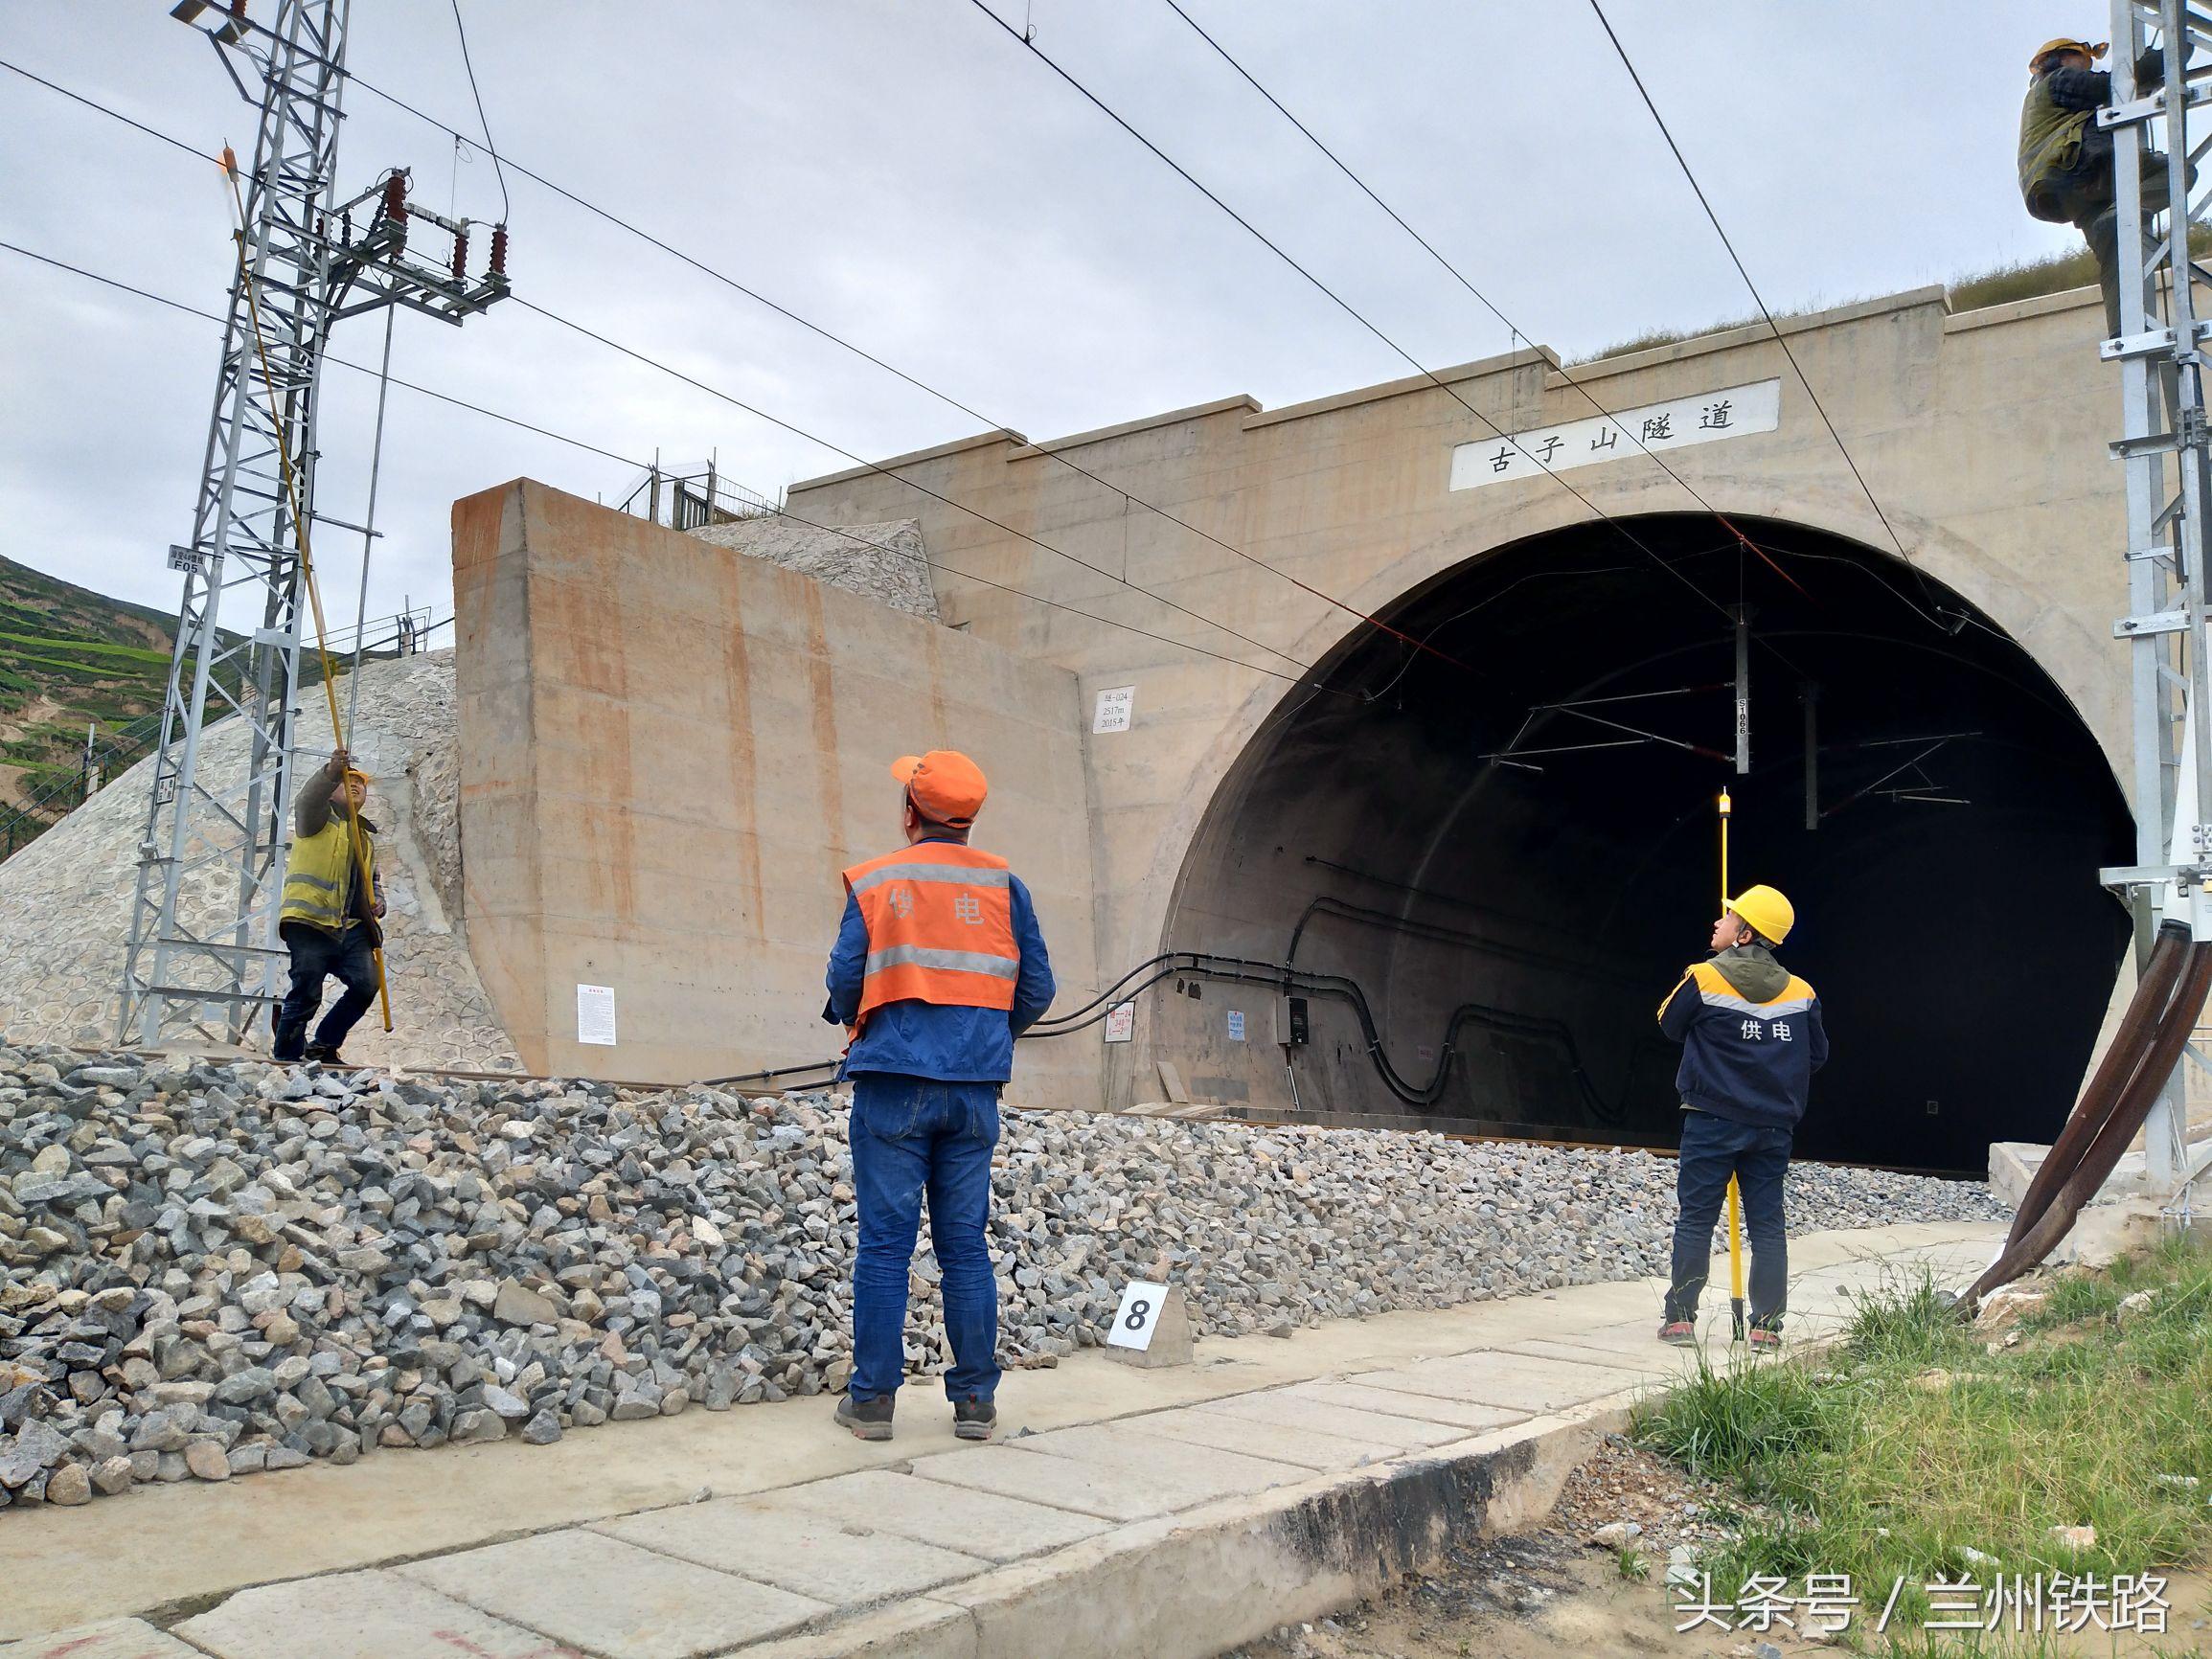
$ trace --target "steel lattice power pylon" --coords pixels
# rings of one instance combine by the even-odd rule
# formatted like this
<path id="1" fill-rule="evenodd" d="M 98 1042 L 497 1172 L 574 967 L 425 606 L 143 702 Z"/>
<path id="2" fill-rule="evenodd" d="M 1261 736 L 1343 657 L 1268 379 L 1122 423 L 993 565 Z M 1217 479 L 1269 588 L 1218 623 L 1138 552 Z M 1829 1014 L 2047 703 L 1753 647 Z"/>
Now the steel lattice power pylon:
<path id="1" fill-rule="evenodd" d="M 2203 354 L 2212 330 L 2212 274 L 2193 262 L 2189 233 L 2212 197 L 2191 190 L 2196 159 L 2212 142 L 2204 105 L 2212 93 L 2212 14 L 2184 0 L 2112 0 L 2111 105 L 2098 113 L 2098 125 L 2113 133 L 2121 332 L 2100 350 L 2121 369 L 2124 426 L 2112 451 L 2125 466 L 2130 613 L 2115 624 L 2115 635 L 2131 641 L 2137 865 L 2102 874 L 2133 896 L 2140 967 L 2160 920 L 2186 920 L 2196 941 L 2212 940 L 2212 700 L 2207 700 L 2206 563 L 2212 553 L 2211 428 L 2207 422 Z M 2188 1159 L 2178 1070 L 2145 1125 L 2152 1185 L 2182 1202 L 2204 1159 Z"/>
<path id="2" fill-rule="evenodd" d="M 467 276 L 467 228 L 407 203 L 407 174 L 396 170 L 346 204 L 333 200 L 349 0 L 280 0 L 272 27 L 247 17 L 244 0 L 218 11 L 200 0 L 182 0 L 171 15 L 202 29 L 241 95 L 261 110 L 251 170 L 239 180 L 242 216 L 213 411 L 190 543 L 170 550 L 185 586 L 130 922 L 119 1035 L 151 1047 L 176 1034 L 237 1042 L 275 989 L 285 955 L 276 937 L 294 757 L 299 745 L 299 663 L 314 511 L 321 357 L 337 320 L 397 304 L 457 324 L 506 294 L 504 225 L 493 232 L 489 270 L 473 282 Z M 408 258 L 409 224 L 433 224 L 452 239 L 452 258 L 443 269 Z M 233 722 L 215 764 L 209 738 Z"/>

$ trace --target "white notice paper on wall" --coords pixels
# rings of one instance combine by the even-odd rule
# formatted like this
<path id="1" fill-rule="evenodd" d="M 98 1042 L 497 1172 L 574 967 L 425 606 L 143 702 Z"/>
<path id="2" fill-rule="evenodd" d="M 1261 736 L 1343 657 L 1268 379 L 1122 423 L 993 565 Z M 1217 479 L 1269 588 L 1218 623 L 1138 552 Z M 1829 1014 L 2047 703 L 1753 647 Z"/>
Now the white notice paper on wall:
<path id="1" fill-rule="evenodd" d="M 1105 689 L 1097 693 L 1094 712 L 1093 735 L 1130 730 L 1133 713 L 1134 686 Z"/>
<path id="2" fill-rule="evenodd" d="M 610 987 L 578 984 L 577 991 L 578 1042 L 588 1045 L 617 1046 L 615 990 Z"/>
<path id="3" fill-rule="evenodd" d="M 1232 1010 L 1227 1011 L 1227 1034 L 1229 1040 L 1237 1042 L 1245 1042 L 1245 1016 L 1243 1011 Z"/>
<path id="4" fill-rule="evenodd" d="M 1127 1043 L 1132 1041 L 1135 1006 L 1134 1001 L 1126 1001 L 1113 1006 L 1108 1010 L 1105 1023 L 1105 1042 L 1109 1043 Z"/>

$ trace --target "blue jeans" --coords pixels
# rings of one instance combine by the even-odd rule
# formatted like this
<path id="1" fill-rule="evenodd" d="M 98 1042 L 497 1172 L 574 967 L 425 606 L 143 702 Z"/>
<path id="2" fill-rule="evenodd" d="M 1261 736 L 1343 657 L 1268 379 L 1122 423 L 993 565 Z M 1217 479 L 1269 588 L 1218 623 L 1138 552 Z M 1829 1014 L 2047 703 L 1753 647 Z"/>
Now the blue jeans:
<path id="1" fill-rule="evenodd" d="M 1699 1295 L 1709 1276 L 1713 1236 L 1723 1208 L 1729 1175 L 1738 1177 L 1743 1206 L 1745 1235 L 1751 1256 L 1747 1284 L 1751 1322 L 1779 1329 L 1786 1304 L 1788 1266 L 1783 1188 L 1792 1147 L 1791 1129 L 1745 1124 L 1689 1108 L 1681 1113 L 1682 1132 L 1677 1170 L 1678 1215 L 1673 1238 L 1672 1282 L 1664 1316 L 1667 1322 L 1695 1320 Z"/>
<path id="2" fill-rule="evenodd" d="M 955 1363 L 945 1378 L 948 1399 L 989 1401 L 998 1384 L 996 1286 L 986 1246 L 992 1152 L 999 1133 L 997 1083 L 949 1082 L 886 1073 L 855 1076 L 850 1139 L 858 1223 L 854 1299 L 855 1368 L 848 1392 L 855 1400 L 892 1396 L 903 1379 L 903 1337 L 911 1263 L 924 1193 L 928 1203 L 931 1240 L 941 1271 L 944 1310 Z"/>
<path id="3" fill-rule="evenodd" d="M 314 1033 L 314 1042 L 335 1051 L 376 998 L 376 980 L 369 928 L 360 924 L 347 928 L 341 936 L 296 920 L 281 924 L 280 934 L 290 952 L 290 982 L 274 1020 L 272 1057 L 279 1061 L 296 1061 L 303 1058 L 307 1027 L 322 1001 L 325 976 L 336 976 L 347 989 Z"/>

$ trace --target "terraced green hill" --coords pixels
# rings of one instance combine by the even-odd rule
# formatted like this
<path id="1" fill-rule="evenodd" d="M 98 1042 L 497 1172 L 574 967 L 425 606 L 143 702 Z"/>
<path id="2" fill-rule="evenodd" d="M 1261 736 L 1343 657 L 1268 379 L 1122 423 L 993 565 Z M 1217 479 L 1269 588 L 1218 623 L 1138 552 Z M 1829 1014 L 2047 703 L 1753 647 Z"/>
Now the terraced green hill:
<path id="1" fill-rule="evenodd" d="M 117 600 L 0 557 L 0 807 L 19 807 L 78 775 L 89 724 L 103 744 L 159 714 L 175 621 L 150 608 Z"/>

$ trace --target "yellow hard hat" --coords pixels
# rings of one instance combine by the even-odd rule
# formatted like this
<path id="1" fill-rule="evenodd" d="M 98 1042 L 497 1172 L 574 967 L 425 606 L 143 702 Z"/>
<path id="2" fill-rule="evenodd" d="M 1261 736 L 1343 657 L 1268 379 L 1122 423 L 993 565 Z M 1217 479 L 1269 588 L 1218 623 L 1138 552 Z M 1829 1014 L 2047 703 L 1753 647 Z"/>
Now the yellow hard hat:
<path id="1" fill-rule="evenodd" d="M 343 781 L 352 784 L 357 784 L 365 789 L 373 784 L 372 775 L 356 767 L 349 766 L 344 770 Z"/>
<path id="2" fill-rule="evenodd" d="M 1728 903 L 1728 910 L 1767 941 L 1779 945 L 1794 925 L 1794 910 L 1790 900 L 1776 889 L 1766 885 L 1754 885 L 1745 890 Z"/>
<path id="3" fill-rule="evenodd" d="M 2055 53 L 2070 51 L 2083 53 L 2093 60 L 2107 53 L 2107 43 L 2092 43 L 2087 40 L 2068 38 L 2055 38 L 2043 44 L 2032 55 L 2028 65 L 2032 74 L 2044 58 Z"/>

